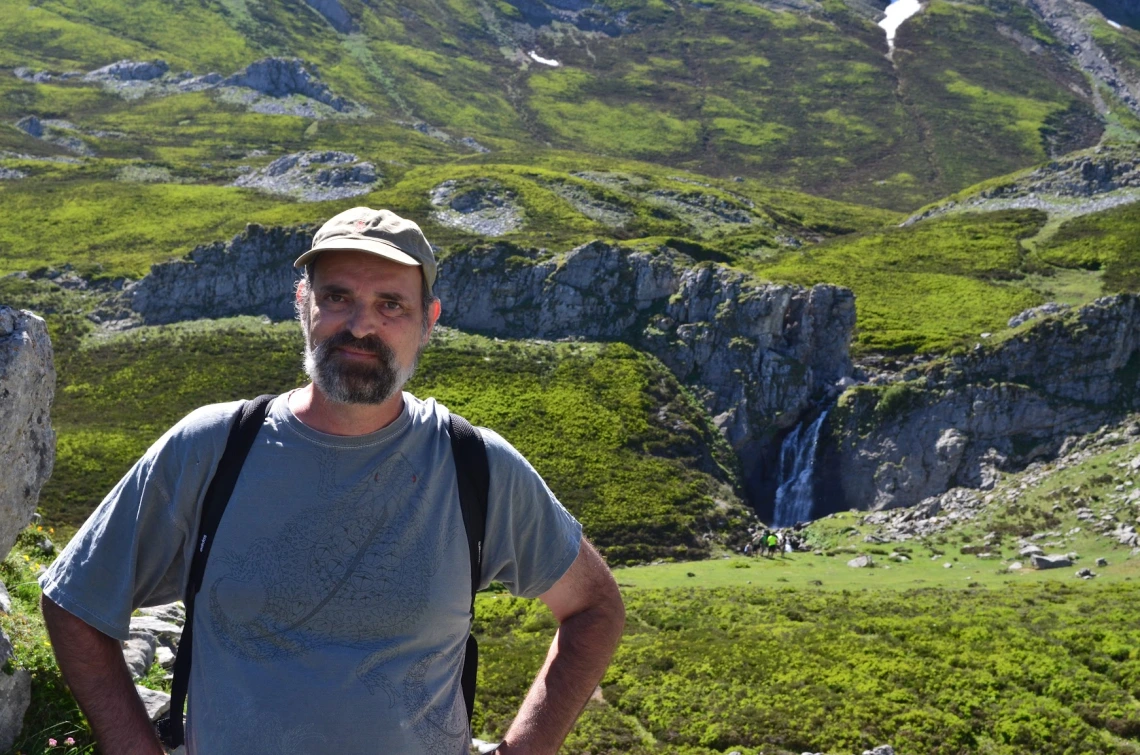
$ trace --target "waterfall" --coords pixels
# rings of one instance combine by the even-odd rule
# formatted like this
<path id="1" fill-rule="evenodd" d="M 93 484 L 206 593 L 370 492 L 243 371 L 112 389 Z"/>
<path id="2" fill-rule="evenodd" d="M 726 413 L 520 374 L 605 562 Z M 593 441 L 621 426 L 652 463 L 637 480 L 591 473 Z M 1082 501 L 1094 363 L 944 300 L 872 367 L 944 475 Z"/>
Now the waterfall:
<path id="1" fill-rule="evenodd" d="M 813 493 L 814 467 L 820 431 L 828 412 L 824 410 L 804 432 L 804 424 L 798 425 L 785 439 L 781 447 L 779 465 L 779 479 L 774 508 L 773 523 L 775 527 L 788 527 L 802 521 L 809 521 L 814 499 Z"/>
<path id="2" fill-rule="evenodd" d="M 892 58 L 895 46 L 895 39 L 898 28 L 909 18 L 921 10 L 920 0 L 892 0 L 885 11 L 885 18 L 877 24 L 885 31 L 888 44 L 888 58 Z"/>

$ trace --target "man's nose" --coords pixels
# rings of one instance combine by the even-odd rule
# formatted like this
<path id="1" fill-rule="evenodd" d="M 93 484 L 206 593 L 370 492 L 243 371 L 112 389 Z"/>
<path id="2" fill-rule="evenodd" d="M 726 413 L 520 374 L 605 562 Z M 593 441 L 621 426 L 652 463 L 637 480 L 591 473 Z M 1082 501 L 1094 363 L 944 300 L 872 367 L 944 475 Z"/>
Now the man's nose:
<path id="1" fill-rule="evenodd" d="M 377 333 L 379 328 L 379 315 L 369 306 L 358 303 L 353 307 L 346 325 L 348 330 L 355 338 L 360 339 Z"/>

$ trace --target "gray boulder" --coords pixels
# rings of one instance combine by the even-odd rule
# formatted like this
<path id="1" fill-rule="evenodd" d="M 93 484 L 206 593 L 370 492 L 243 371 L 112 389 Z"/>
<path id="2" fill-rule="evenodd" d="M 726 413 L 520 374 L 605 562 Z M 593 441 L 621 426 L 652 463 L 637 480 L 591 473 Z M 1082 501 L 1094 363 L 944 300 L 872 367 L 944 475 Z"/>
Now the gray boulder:
<path id="1" fill-rule="evenodd" d="M 1068 567 L 1072 565 L 1072 561 L 1065 555 L 1042 555 L 1033 555 L 1031 559 L 1034 568 L 1041 570 L 1055 568 Z"/>
<path id="2" fill-rule="evenodd" d="M 1070 310 L 1070 305 L 1053 302 L 1049 302 L 1045 304 L 1024 310 L 1010 319 L 1007 324 L 1009 328 L 1015 328 L 1031 320 L 1055 315 L 1064 314 Z"/>
<path id="3" fill-rule="evenodd" d="M 304 0 L 307 4 L 323 17 L 332 26 L 340 33 L 346 34 L 354 31 L 354 24 L 352 18 L 338 0 Z"/>
<path id="4" fill-rule="evenodd" d="M 149 689 L 140 685 L 135 685 L 136 690 L 145 707 L 151 721 L 157 721 L 170 707 L 170 695 L 164 692 Z"/>
<path id="5" fill-rule="evenodd" d="M 864 568 L 873 567 L 874 564 L 872 556 L 868 554 L 863 554 L 847 562 L 847 566 L 854 568 Z"/>
<path id="6" fill-rule="evenodd" d="M 184 605 L 180 602 L 140 608 L 139 612 L 145 616 L 152 617 L 160 620 L 180 627 L 184 625 L 185 621 L 185 610 Z"/>
<path id="7" fill-rule="evenodd" d="M 40 491 L 52 472 L 55 456 L 55 435 L 50 422 L 50 407 L 54 396 L 55 376 L 53 353 L 44 321 L 31 313 L 0 305 L 0 458 L 4 467 L 0 479 L 0 558 L 6 556 L 14 544 L 17 536 L 32 519 Z"/>
<path id="8" fill-rule="evenodd" d="M 29 115 L 20 119 L 15 123 L 16 127 L 30 136 L 37 139 L 43 138 L 46 132 L 45 124 L 37 117 L 33 115 Z"/>
<path id="9" fill-rule="evenodd" d="M 130 621 L 130 629 L 132 636 L 136 633 L 145 633 L 151 635 L 161 642 L 169 647 L 177 647 L 182 633 L 182 627 L 154 617 L 144 616 L 142 617 L 132 617 Z"/>
<path id="10" fill-rule="evenodd" d="M 128 669 L 134 678 L 139 679 L 145 677 L 155 660 L 155 655 L 158 644 L 156 636 L 152 632 L 138 631 L 131 631 L 129 640 L 123 643 L 123 653 Z"/>
<path id="11" fill-rule="evenodd" d="M 28 670 L 17 668 L 10 674 L 0 670 L 0 751 L 8 752 L 22 732 L 24 716 L 31 702 L 31 675 Z M 15 660 L 12 646 L 7 636 L 0 630 L 0 666 L 8 666 L 9 662 Z"/>

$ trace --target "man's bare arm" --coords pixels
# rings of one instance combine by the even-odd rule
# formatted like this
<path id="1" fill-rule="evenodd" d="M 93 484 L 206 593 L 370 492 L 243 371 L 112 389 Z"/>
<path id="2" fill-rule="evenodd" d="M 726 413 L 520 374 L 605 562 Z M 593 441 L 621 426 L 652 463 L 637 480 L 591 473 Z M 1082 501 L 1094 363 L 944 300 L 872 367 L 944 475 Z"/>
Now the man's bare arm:
<path id="1" fill-rule="evenodd" d="M 41 608 L 56 657 L 64 678 L 92 727 L 101 752 L 105 755 L 163 755 L 164 751 L 128 671 L 119 641 L 100 632 L 44 596 L 41 600 Z"/>
<path id="2" fill-rule="evenodd" d="M 578 556 L 565 575 L 540 598 L 552 611 L 560 625 L 542 668 L 531 687 L 498 752 L 504 755 L 543 755 L 556 753 L 602 677 L 619 642 L 624 625 L 624 606 L 615 580 L 597 551 L 583 538 Z"/>

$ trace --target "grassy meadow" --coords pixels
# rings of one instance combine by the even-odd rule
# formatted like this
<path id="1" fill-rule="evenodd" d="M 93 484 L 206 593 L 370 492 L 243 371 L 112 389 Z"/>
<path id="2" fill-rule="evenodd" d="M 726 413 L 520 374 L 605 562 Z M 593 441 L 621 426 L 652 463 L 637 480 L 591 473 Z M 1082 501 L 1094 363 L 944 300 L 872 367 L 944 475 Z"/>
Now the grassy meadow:
<path id="1" fill-rule="evenodd" d="M 615 569 L 627 606 L 626 633 L 612 665 L 561 752 L 605 754 L 638 753 L 788 755 L 808 751 L 844 755 L 889 742 L 898 753 L 923 755 L 1097 753 L 1124 755 L 1140 752 L 1140 642 L 1135 617 L 1140 609 L 1140 560 L 1075 516 L 1082 507 L 1126 521 L 1135 516 L 1131 460 L 1140 455 L 1140 442 L 1119 441 L 1059 470 L 1044 466 L 1001 480 L 982 512 L 929 538 L 894 542 L 866 542 L 876 531 L 857 511 L 837 514 L 809 525 L 805 534 L 814 551 L 752 558 L 724 553 L 702 561 L 645 565 Z M 18 750 L 29 755 L 52 752 L 45 739 L 75 736 L 77 752 L 92 752 L 82 719 L 60 682 L 34 605 L 39 593 L 33 577 L 51 558 L 35 545 L 43 535 L 59 537 L 45 525 L 29 528 L 0 569 L 18 610 L 0 618 L 0 625 L 12 637 L 19 666 L 33 670 L 36 694 Z M 504 732 L 552 638 L 556 622 L 539 602 L 516 599 L 491 588 L 476 601 L 481 658 L 475 734 L 491 741 Z M 1017 538 L 1045 532 L 1065 542 L 1049 549 L 1078 552 L 1077 566 L 1047 571 L 1008 568 L 1018 557 Z M 864 552 L 876 559 L 874 568 L 850 568 L 845 562 Z M 1073 576 L 1078 566 L 1091 566 L 1098 576 L 1090 581 Z M 156 665 L 150 684 L 165 687 Z M 982 540 L 993 557 L 978 556 Z"/>
<path id="2" fill-rule="evenodd" d="M 293 388 L 302 382 L 298 326 L 248 317 L 110 332 L 86 318 L 116 287 L 204 243 L 229 239 L 247 225 L 314 225 L 354 205 L 384 206 L 416 219 L 444 256 L 496 241 L 560 253 L 596 238 L 638 250 L 666 246 L 776 282 L 847 285 L 856 295 L 855 355 L 941 353 L 972 346 L 983 332 L 1001 333 L 1010 315 L 1052 299 L 1075 303 L 1140 286 L 1140 211 L 1129 205 L 1068 220 L 1031 209 L 951 214 L 900 227 L 907 214 L 945 197 L 966 198 L 1067 152 L 1108 140 L 1136 144 L 1140 121 L 1106 91 L 1107 115 L 1098 115 L 1089 83 L 1046 24 L 1012 0 L 931 1 L 900 29 L 892 59 L 871 11 L 857 2 L 603 0 L 587 12 L 601 30 L 535 20 L 545 3 L 468 0 L 343 3 L 353 21 L 339 31 L 310 4 L 283 0 L 172 3 L 155 0 L 0 0 L 0 301 L 45 315 L 55 348 L 57 460 L 33 524 L 0 566 L 15 609 L 0 619 L 19 666 L 33 673 L 33 702 L 13 754 L 94 753 L 91 737 L 56 668 L 38 610 L 36 576 L 53 558 L 42 537 L 62 546 L 120 476 L 167 427 L 199 405 Z M 888 541 L 858 512 L 837 513 L 806 528 L 811 551 L 748 559 L 736 552 L 752 519 L 742 500 L 739 462 L 696 401 L 658 361 L 623 344 L 497 340 L 440 330 L 410 388 L 500 432 L 527 456 L 613 565 L 629 609 L 625 641 L 562 753 L 714 755 L 846 755 L 889 742 L 900 755 L 1140 755 L 1140 559 L 1095 528 L 1083 511 L 1135 523 L 1132 464 L 1140 447 L 1126 440 L 1045 477 L 1007 476 L 978 515 L 920 540 Z M 80 78 L 27 81 L 14 70 L 88 71 L 121 59 L 166 60 L 174 73 L 228 75 L 266 56 L 299 56 L 335 93 L 359 105 L 350 114 L 270 115 L 215 90 L 124 96 Z M 490 741 L 504 732 L 554 633 L 554 620 L 542 606 L 492 590 L 478 597 L 476 630 L 483 648 L 474 734 Z M 302 150 L 344 150 L 374 164 L 378 178 L 369 194 L 315 204 L 231 186 L 238 177 Z M 441 222 L 429 193 L 446 180 L 511 198 L 523 220 L 495 240 Z M 1055 570 L 1011 569 L 1022 539 L 1037 535 L 1081 556 L 1075 567 Z M 1093 21 L 1092 34 L 1115 66 L 1140 72 L 1140 33 Z M 13 124 L 29 114 L 51 122 L 55 141 L 32 138 Z M 861 553 L 874 557 L 873 569 L 846 566 Z M 169 687 L 156 665 L 147 685 Z M 1086 565 L 1099 575 L 1086 582 L 1073 574 Z M 87 282 L 55 278 L 63 269 Z"/>

